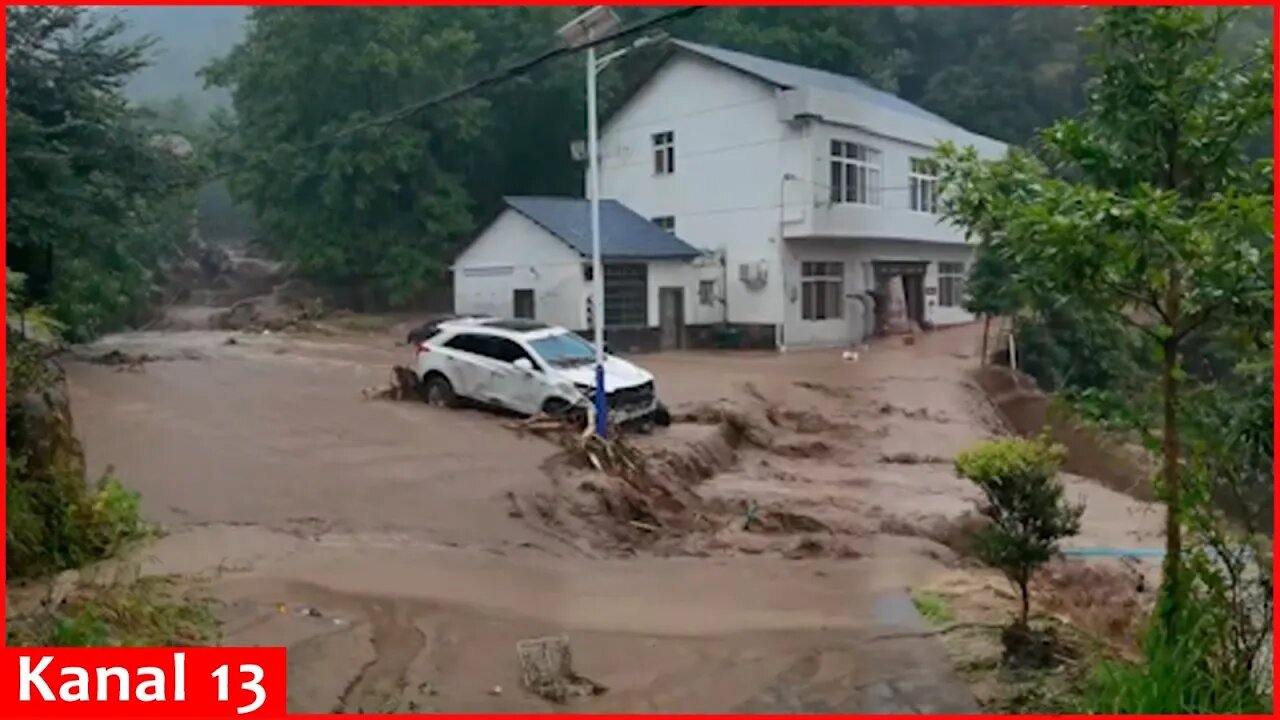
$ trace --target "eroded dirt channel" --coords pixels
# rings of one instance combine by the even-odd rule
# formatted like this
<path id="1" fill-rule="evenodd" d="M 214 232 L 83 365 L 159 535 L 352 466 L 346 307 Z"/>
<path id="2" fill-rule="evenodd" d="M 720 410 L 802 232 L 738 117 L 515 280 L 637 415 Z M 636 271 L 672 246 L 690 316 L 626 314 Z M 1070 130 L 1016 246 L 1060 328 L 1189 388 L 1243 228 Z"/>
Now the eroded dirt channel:
<path id="1" fill-rule="evenodd" d="M 471 410 L 443 411 L 417 403 L 366 401 L 361 390 L 384 383 L 392 365 L 406 360 L 400 327 L 383 334 L 257 335 L 204 332 L 153 333 L 109 338 L 102 347 L 155 356 L 141 368 L 72 363 L 73 410 L 94 472 L 110 464 L 143 495 L 145 509 L 170 532 L 145 552 L 146 570 L 203 577 L 222 604 L 227 644 L 284 644 L 289 647 L 291 711 L 543 711 L 554 707 L 520 689 L 516 641 L 561 632 L 571 638 L 576 669 L 609 690 L 568 704 L 568 711 L 940 712 L 975 709 L 933 638 L 910 636 L 919 623 L 905 590 L 955 569 L 950 537 L 976 496 L 950 467 L 956 452 L 1002 429 L 983 393 L 967 378 L 976 341 L 968 328 L 932 334 L 913 346 L 884 342 L 850 363 L 834 351 L 769 354 L 676 354 L 642 357 L 679 422 L 634 442 L 660 484 L 646 518 L 621 503 L 612 480 L 567 461 L 552 441 L 511 431 L 508 418 Z M 1070 492 L 1089 503 L 1080 545 L 1160 546 L 1159 517 L 1145 505 L 1085 479 L 1069 476 Z"/>

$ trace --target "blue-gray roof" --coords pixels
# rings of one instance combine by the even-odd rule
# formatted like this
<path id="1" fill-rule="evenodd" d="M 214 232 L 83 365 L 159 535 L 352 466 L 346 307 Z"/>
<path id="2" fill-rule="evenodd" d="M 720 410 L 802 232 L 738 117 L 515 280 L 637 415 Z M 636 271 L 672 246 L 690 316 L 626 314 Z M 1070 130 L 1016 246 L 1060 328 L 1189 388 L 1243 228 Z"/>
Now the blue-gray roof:
<path id="1" fill-rule="evenodd" d="M 698 250 L 667 231 L 659 227 L 616 200 L 602 199 L 600 203 L 600 236 L 602 257 L 610 260 L 645 259 L 691 259 L 701 254 Z M 507 205 L 557 237 L 586 258 L 592 254 L 589 201 L 577 198 L 517 196 L 504 198 Z"/>
<path id="2" fill-rule="evenodd" d="M 782 62 L 731 50 L 677 40 L 673 42 L 679 48 L 750 75 L 781 88 L 812 88 L 849 95 L 863 102 L 889 110 L 949 125 L 955 125 L 946 119 L 887 92 L 877 89 L 858 79 L 825 71 Z"/>

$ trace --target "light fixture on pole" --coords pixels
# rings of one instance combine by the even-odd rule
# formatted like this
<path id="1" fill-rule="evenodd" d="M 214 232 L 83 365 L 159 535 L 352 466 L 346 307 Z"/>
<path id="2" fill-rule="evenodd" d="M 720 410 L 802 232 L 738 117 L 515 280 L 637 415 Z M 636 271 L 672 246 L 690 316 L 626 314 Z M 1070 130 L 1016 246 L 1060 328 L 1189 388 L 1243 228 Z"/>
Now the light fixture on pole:
<path id="1" fill-rule="evenodd" d="M 600 186 L 599 169 L 596 77 L 598 68 L 594 46 L 587 45 L 586 54 L 587 88 L 587 141 L 590 218 L 592 246 L 592 317 L 595 351 L 595 432 L 601 437 L 607 436 L 607 391 L 605 379 L 603 272 L 601 254 L 599 204 Z M 620 24 L 618 16 L 607 6 L 595 6 L 560 28 L 557 33 L 568 46 L 575 47 L 595 41 L 606 35 Z"/>

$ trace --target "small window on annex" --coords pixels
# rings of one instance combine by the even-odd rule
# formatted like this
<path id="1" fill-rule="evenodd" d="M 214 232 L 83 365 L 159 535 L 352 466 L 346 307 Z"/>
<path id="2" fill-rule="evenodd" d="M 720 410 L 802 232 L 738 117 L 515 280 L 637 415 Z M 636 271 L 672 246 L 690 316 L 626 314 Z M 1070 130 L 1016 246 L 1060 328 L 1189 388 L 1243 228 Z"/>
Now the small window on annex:
<path id="1" fill-rule="evenodd" d="M 699 304 L 706 306 L 714 305 L 716 301 L 715 284 L 715 280 L 700 280 L 698 288 Z"/>

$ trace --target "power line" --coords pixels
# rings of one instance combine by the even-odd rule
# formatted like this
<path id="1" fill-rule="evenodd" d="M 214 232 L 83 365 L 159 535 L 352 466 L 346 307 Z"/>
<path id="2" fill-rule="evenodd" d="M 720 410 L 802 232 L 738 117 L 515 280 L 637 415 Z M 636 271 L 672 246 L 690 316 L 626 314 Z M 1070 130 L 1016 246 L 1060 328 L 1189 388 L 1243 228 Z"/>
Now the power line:
<path id="1" fill-rule="evenodd" d="M 242 164 L 240 168 L 229 168 L 201 178 L 198 182 L 202 184 L 226 177 L 245 166 L 274 161 L 291 154 L 315 150 L 362 131 L 407 120 L 427 110 L 456 100 L 484 89 L 514 80 L 551 61 L 577 54 L 585 50 L 638 34 L 673 21 L 689 17 L 705 8 L 705 6 L 690 6 L 670 11 L 593 40 L 570 46 L 558 46 L 529 59 L 501 69 L 459 87 L 407 105 L 371 119 L 345 127 L 327 136 L 302 145 L 289 147 L 279 152 L 269 153 Z M 185 182 L 176 185 L 183 186 L 191 183 Z"/>

